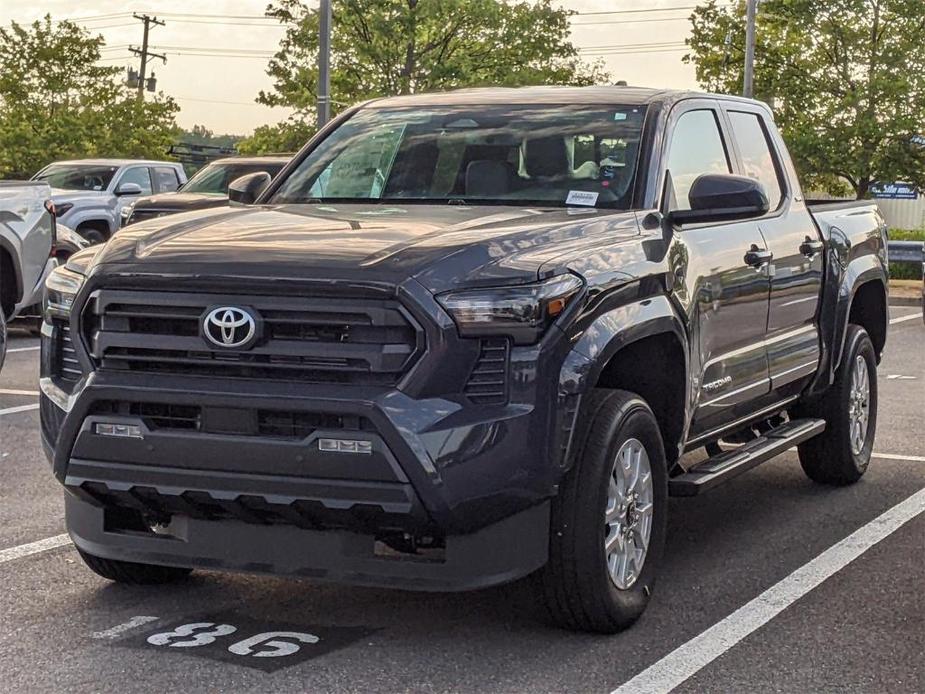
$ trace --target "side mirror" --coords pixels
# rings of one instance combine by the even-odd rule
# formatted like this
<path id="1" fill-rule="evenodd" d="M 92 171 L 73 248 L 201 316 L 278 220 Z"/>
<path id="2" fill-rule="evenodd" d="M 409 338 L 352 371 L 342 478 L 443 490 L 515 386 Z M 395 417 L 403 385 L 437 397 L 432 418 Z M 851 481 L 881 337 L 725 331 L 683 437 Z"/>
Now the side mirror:
<path id="1" fill-rule="evenodd" d="M 726 174 L 704 174 L 697 178 L 690 189 L 688 197 L 691 210 L 677 210 L 670 212 L 669 217 L 672 223 L 679 225 L 697 223 L 726 221 L 759 217 L 767 213 L 769 209 L 768 197 L 761 183 L 751 178 Z"/>
<path id="2" fill-rule="evenodd" d="M 141 195 L 143 191 L 139 185 L 135 183 L 127 182 L 119 185 L 116 191 L 116 196 L 137 196 Z"/>
<path id="3" fill-rule="evenodd" d="M 228 195 L 230 203 L 236 203 L 242 205 L 252 205 L 267 187 L 271 180 L 271 176 L 265 172 L 254 172 L 240 177 L 231 182 L 228 188 Z"/>

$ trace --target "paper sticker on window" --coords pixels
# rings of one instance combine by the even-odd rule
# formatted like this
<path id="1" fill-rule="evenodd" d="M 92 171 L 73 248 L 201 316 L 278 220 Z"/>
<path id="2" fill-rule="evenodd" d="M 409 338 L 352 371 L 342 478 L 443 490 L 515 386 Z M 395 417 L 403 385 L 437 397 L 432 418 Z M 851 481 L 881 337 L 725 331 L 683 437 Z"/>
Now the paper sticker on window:
<path id="1" fill-rule="evenodd" d="M 622 121 L 626 120 L 628 116 L 627 113 L 623 112 L 616 112 L 615 111 L 613 120 L 616 121 Z"/>
<path id="2" fill-rule="evenodd" d="M 595 206 L 598 198 L 598 192 L 577 191 L 571 190 L 568 194 L 566 201 L 567 205 Z"/>

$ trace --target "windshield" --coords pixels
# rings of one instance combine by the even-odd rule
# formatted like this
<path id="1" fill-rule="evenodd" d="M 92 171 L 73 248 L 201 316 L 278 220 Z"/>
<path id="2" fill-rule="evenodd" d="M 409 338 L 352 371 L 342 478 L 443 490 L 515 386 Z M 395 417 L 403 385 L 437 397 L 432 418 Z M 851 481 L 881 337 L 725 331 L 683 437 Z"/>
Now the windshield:
<path id="1" fill-rule="evenodd" d="M 52 164 L 34 176 L 34 180 L 44 181 L 54 188 L 73 190 L 96 191 L 106 190 L 117 170 L 117 166 L 99 165 Z"/>
<path id="2" fill-rule="evenodd" d="M 336 202 L 407 202 L 495 204 L 554 206 L 577 205 L 604 208 L 629 208 L 645 106 L 532 106 L 440 107 L 425 110 L 406 108 L 371 108 L 360 110 L 313 150 L 272 196 L 272 203 Z"/>
<path id="3" fill-rule="evenodd" d="M 250 163 L 211 163 L 196 173 L 182 189 L 184 193 L 216 194 L 227 195 L 227 189 L 230 183 L 236 179 L 247 174 L 263 171 L 274 177 L 281 169 L 284 164 L 275 162 L 254 162 Z"/>

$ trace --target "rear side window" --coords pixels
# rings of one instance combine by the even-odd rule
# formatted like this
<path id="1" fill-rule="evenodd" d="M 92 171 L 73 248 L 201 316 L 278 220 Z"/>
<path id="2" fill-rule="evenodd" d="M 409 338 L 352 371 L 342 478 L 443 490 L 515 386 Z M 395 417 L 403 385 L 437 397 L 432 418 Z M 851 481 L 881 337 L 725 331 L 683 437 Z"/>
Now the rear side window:
<path id="1" fill-rule="evenodd" d="M 731 166 L 714 111 L 706 109 L 686 112 L 678 119 L 672 135 L 668 153 L 667 168 L 671 173 L 676 199 L 675 209 L 685 210 L 690 209 L 688 195 L 691 187 L 696 179 L 703 174 L 731 174 Z"/>
<path id="2" fill-rule="evenodd" d="M 175 192 L 179 186 L 179 180 L 176 170 L 170 167 L 157 167 L 153 168 L 154 186 L 155 193 Z"/>
<path id="3" fill-rule="evenodd" d="M 741 158 L 744 169 L 743 174 L 761 182 L 768 196 L 770 209 L 774 210 L 780 205 L 783 195 L 778 164 L 771 148 L 766 128 L 758 114 L 743 112 L 731 111 L 728 113 L 732 126 L 733 133 Z"/>

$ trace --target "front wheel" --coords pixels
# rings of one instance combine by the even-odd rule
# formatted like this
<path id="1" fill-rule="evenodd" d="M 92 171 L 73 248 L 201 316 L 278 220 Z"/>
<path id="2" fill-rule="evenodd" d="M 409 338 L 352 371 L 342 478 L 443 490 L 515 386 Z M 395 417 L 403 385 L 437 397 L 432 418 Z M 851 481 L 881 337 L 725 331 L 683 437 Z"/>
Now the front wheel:
<path id="1" fill-rule="evenodd" d="M 572 468 L 553 503 L 548 564 L 536 576 L 541 596 L 553 622 L 569 629 L 612 634 L 629 626 L 642 614 L 648 604 L 665 541 L 667 514 L 667 475 L 664 450 L 656 419 L 647 404 L 638 395 L 620 390 L 594 390 L 584 401 L 576 438 L 579 449 Z"/>
<path id="2" fill-rule="evenodd" d="M 809 478 L 822 484 L 845 485 L 858 481 L 868 468 L 873 447 L 877 417 L 877 380 L 875 351 L 869 336 L 861 326 L 850 324 L 847 330 L 842 356 L 834 382 L 817 402 L 801 408 L 801 413 L 823 418 L 826 422 L 825 432 L 799 445 L 799 456 L 802 467 Z"/>
<path id="3" fill-rule="evenodd" d="M 86 552 L 78 548 L 78 553 L 88 568 L 101 577 L 115 582 L 132 585 L 152 585 L 170 583 L 184 578 L 190 574 L 191 568 L 171 567 L 107 559 Z"/>

